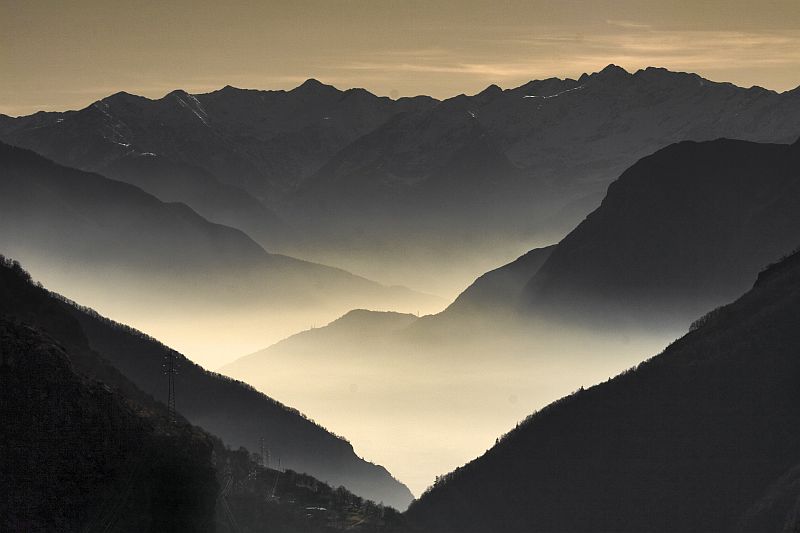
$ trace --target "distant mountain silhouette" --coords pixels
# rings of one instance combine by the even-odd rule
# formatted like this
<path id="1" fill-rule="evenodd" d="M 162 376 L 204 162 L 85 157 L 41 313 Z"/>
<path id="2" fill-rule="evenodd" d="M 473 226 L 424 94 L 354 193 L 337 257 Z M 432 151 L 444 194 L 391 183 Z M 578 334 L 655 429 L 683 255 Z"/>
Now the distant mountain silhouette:
<path id="1" fill-rule="evenodd" d="M 753 289 L 733 303 L 711 312 L 693 326 L 691 331 L 656 357 L 607 382 L 576 393 L 545 408 L 520 424 L 483 456 L 445 476 L 408 510 L 408 517 L 421 530 L 439 533 L 569 531 L 791 531 L 798 527 L 797 469 L 800 462 L 800 432 L 794 422 L 800 415 L 800 393 L 796 383 L 800 370 L 800 332 L 796 324 L 800 311 L 800 252 L 761 273 Z"/>
<path id="2" fill-rule="evenodd" d="M 484 274 L 477 279 L 459 295 L 453 303 L 439 315 L 444 316 L 461 315 L 475 313 L 483 315 L 496 311 L 510 311 L 514 309 L 525 285 L 538 271 L 555 249 L 555 245 L 533 249 L 512 262 Z"/>
<path id="3" fill-rule="evenodd" d="M 151 153 L 177 164 L 199 167 L 221 182 L 239 186 L 268 203 L 306 177 L 340 149 L 398 112 L 431 106 L 434 101 L 428 98 L 392 100 L 375 96 L 361 89 L 342 91 L 313 79 L 290 91 L 263 91 L 238 89 L 230 86 L 210 93 L 194 95 L 177 89 L 157 101 L 122 92 L 109 96 L 77 112 L 38 114 L 13 120 L 0 121 L 0 135 L 14 144 L 32 149 L 65 165 L 105 173 L 108 166 L 122 158 Z M 147 177 L 129 170 L 127 177 L 143 180 Z M 186 183 L 186 194 L 195 194 Z"/>
<path id="4" fill-rule="evenodd" d="M 312 79 L 290 91 L 259 91 L 228 88 L 194 96 L 178 89 L 156 101 L 120 92 L 78 111 L 0 119 L 0 140 L 36 151 L 60 163 L 135 183 L 162 199 L 183 201 L 208 219 L 242 229 L 267 247 L 367 274 L 387 272 L 395 279 L 408 279 L 431 254 L 412 255 L 406 250 L 449 251 L 471 276 L 481 258 L 511 243 L 558 240 L 596 206 L 606 186 L 635 161 L 671 143 L 686 140 L 704 141 L 722 137 L 785 143 L 796 139 L 800 108 L 800 91 L 778 93 L 755 87 L 749 89 L 709 81 L 696 75 L 649 67 L 631 74 L 613 65 L 575 79 L 536 80 L 506 91 L 494 85 L 473 96 L 461 95 L 441 101 L 426 97 L 389 100 L 360 89 L 342 91 Z M 444 260 L 434 266 L 440 276 L 452 266 Z M 150 154 L 158 154 L 155 162 L 141 163 Z M 273 212 L 294 230 L 286 231 Z"/>
<path id="5" fill-rule="evenodd" d="M 2 246 L 7 251 L 10 244 L 35 249 L 39 247 L 55 256 L 59 254 L 88 262 L 170 266 L 176 270 L 201 265 L 208 269 L 219 268 L 236 263 L 252 266 L 270 259 L 263 249 L 240 231 L 210 223 L 183 204 L 162 202 L 138 188 L 94 174 L 58 165 L 30 151 L 0 144 L 0 165 L 4 172 L 0 184 L 2 191 Z"/>
<path id="6" fill-rule="evenodd" d="M 208 222 L 184 204 L 162 202 L 134 186 L 56 164 L 29 151 L 0 144 L 0 250 L 24 261 L 34 273 L 45 272 L 55 287 L 73 295 L 91 291 L 95 295 L 94 305 L 114 305 L 118 302 L 178 314 L 186 310 L 220 312 L 249 308 L 252 316 L 280 311 L 285 322 L 293 310 L 302 310 L 305 315 L 291 320 L 300 321 L 288 331 L 304 328 L 310 320 L 329 320 L 354 307 L 418 309 L 438 300 L 400 287 L 386 287 L 338 269 L 268 253 L 240 230 Z"/>
<path id="7" fill-rule="evenodd" d="M 166 202 L 183 202 L 211 221 L 241 229 L 261 243 L 268 244 L 292 239 L 292 230 L 260 202 L 242 189 L 221 182 L 206 170 L 186 163 L 175 162 L 158 155 L 130 153 L 112 162 L 103 169 L 103 173 L 108 177 L 135 185 Z"/>
<path id="8" fill-rule="evenodd" d="M 797 145 L 763 144 L 729 140 L 718 140 L 703 143 L 685 142 L 669 146 L 637 162 L 610 186 L 603 204 L 555 247 L 550 256 L 528 283 L 522 297 L 529 310 L 557 317 L 604 323 L 621 320 L 632 322 L 673 321 L 686 324 L 694 317 L 742 292 L 762 265 L 775 260 L 795 247 L 800 223 L 800 152 Z"/>
<path id="9" fill-rule="evenodd" d="M 358 458 L 347 441 L 331 434 L 297 412 L 239 382 L 209 372 L 177 353 L 179 372 L 175 382 L 178 390 L 178 411 L 190 421 L 219 436 L 229 445 L 256 448 L 263 437 L 275 460 L 280 459 L 283 466 L 311 474 L 336 486 L 343 485 L 357 494 L 404 509 L 412 498 L 411 493 L 383 468 Z M 27 277 L 4 263 L 0 269 L 0 316 L 9 316 L 40 328 L 65 345 L 77 347 L 72 357 L 85 375 L 107 382 L 130 382 L 152 397 L 166 403 L 167 386 L 162 370 L 163 359 L 171 350 L 157 341 L 137 331 L 109 320 L 88 309 L 80 307 L 33 285 Z M 127 396 L 142 403 L 147 403 L 139 390 L 129 386 L 123 392 Z M 127 379 L 120 379 L 119 372 Z"/>
<path id="10" fill-rule="evenodd" d="M 568 229 L 566 221 L 546 220 L 567 202 L 601 191 L 613 178 L 638 159 L 673 142 L 685 140 L 708 140 L 724 137 L 761 141 L 787 142 L 796 138 L 800 101 L 795 93 L 779 94 L 759 88 L 743 89 L 727 83 L 714 83 L 695 75 L 650 68 L 631 74 L 611 64 L 602 71 L 572 79 L 537 80 L 505 91 L 493 86 L 474 96 L 461 95 L 419 110 L 398 115 L 341 150 L 302 185 L 298 199 L 306 218 L 320 204 L 331 206 L 330 221 L 350 221 L 356 213 L 368 212 L 408 226 L 410 231 L 434 226 L 445 210 L 454 231 L 464 224 L 487 233 L 492 227 L 529 231 L 552 223 Z M 367 232 L 375 222 L 372 218 L 361 225 Z"/>
<path id="11" fill-rule="evenodd" d="M 313 357 L 326 358 L 326 347 L 332 347 L 341 341 L 354 350 L 369 345 L 373 340 L 377 341 L 376 350 L 393 335 L 401 333 L 418 319 L 415 315 L 392 312 L 379 312 L 359 309 L 351 311 L 341 317 L 322 327 L 306 330 L 291 336 L 265 349 L 239 358 L 219 370 L 223 373 L 238 376 L 253 375 L 252 383 L 267 387 L 266 380 L 262 380 L 259 376 L 266 376 L 265 369 L 269 367 L 272 357 L 284 358 L 289 354 L 296 358 L 301 352 Z"/>

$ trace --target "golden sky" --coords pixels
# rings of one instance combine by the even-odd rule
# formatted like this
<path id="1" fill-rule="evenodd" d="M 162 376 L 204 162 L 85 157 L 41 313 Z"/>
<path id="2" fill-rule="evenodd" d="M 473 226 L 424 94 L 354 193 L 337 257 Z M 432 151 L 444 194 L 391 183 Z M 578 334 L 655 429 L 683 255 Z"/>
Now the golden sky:
<path id="1" fill-rule="evenodd" d="M 345 88 L 360 86 L 382 95 L 428 94 L 439 97 L 478 92 L 490 83 L 512 88 L 534 78 L 577 75 L 598 70 L 612 61 L 630 70 L 651 65 L 696 72 L 714 80 L 786 90 L 800 85 L 800 0 L 661 0 L 493 0 L 404 1 L 376 0 L 242 0 L 234 1 L 182 0 L 0 0 L 0 113 L 15 115 L 42 110 L 75 109 L 120 90 L 157 98 L 178 87 L 197 93 L 230 85 L 252 88 L 291 88 L 310 77 Z"/>

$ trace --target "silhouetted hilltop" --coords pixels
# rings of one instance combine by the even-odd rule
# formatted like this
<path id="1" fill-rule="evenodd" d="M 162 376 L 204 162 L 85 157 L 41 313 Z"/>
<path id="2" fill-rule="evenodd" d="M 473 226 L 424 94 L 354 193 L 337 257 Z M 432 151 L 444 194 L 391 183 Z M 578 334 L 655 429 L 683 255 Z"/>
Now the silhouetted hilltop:
<path id="1" fill-rule="evenodd" d="M 415 323 L 418 319 L 415 315 L 392 312 L 379 312 L 359 309 L 351 311 L 326 325 L 300 332 L 262 350 L 239 358 L 219 369 L 223 373 L 237 376 L 252 375 L 254 385 L 263 390 L 269 387 L 269 381 L 260 377 L 269 374 L 265 371 L 275 359 L 286 360 L 297 360 L 301 355 L 330 360 L 328 350 L 341 349 L 341 343 L 354 352 L 365 347 L 374 345 L 374 350 L 380 350 L 382 345 L 387 346 L 391 339 L 403 333 L 408 326 Z"/>
<path id="2" fill-rule="evenodd" d="M 557 245 L 548 259 L 528 284 L 523 298 L 529 310 L 553 316 L 592 321 L 671 321 L 687 324 L 690 318 L 743 292 L 762 266 L 794 249 L 800 225 L 800 154 L 795 146 L 754 143 L 721 139 L 703 143 L 685 142 L 672 145 L 637 162 L 610 186 L 601 206 Z"/>
<path id="3" fill-rule="evenodd" d="M 402 509 L 412 500 L 411 493 L 383 468 L 358 458 L 347 441 L 328 432 L 299 413 L 241 383 L 207 371 L 153 339 L 131 328 L 118 324 L 32 284 L 29 277 L 18 266 L 4 263 L 0 269 L 0 313 L 33 325 L 53 336 L 70 349 L 74 363 L 85 376 L 119 385 L 123 395 L 146 405 L 149 396 L 166 403 L 167 385 L 162 368 L 165 355 L 173 353 L 178 360 L 179 373 L 176 378 L 177 410 L 190 421 L 219 436 L 230 446 L 256 448 L 262 437 L 276 464 L 313 475 L 318 479 L 337 485 L 343 485 L 355 493 Z"/>
<path id="4" fill-rule="evenodd" d="M 475 313 L 489 313 L 499 311 L 511 311 L 515 309 L 523 289 L 529 280 L 535 275 L 551 254 L 556 245 L 533 249 L 512 262 L 484 274 L 478 278 L 458 296 L 454 302 L 440 315 L 446 316 Z"/>
<path id="5" fill-rule="evenodd" d="M 571 395 L 530 416 L 483 456 L 446 476 L 408 510 L 408 518 L 423 531 L 448 532 L 617 531 L 791 531 L 797 528 L 797 466 L 800 462 L 800 432 L 794 422 L 800 415 L 800 393 L 796 383 L 800 370 L 800 332 L 795 321 L 800 314 L 800 261 L 797 253 L 765 272 L 757 285 L 735 302 L 705 315 L 690 331 L 661 354 L 607 382 Z"/>

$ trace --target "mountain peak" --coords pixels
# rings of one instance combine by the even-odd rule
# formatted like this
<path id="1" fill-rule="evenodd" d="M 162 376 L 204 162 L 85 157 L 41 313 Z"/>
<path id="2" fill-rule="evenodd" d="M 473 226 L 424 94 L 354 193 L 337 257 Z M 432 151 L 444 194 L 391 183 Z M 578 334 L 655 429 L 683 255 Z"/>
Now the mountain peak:
<path id="1" fill-rule="evenodd" d="M 627 75 L 631 74 L 623 68 L 612 63 L 608 65 L 600 71 L 600 74 L 611 75 L 611 74 L 616 75 L 623 75 L 627 76 Z"/>
<path id="2" fill-rule="evenodd" d="M 166 95 L 166 97 L 184 97 L 188 96 L 188 94 L 185 90 L 181 89 L 175 89 Z"/>
<path id="3" fill-rule="evenodd" d="M 495 84 L 491 84 L 478 94 L 478 96 L 493 95 L 499 94 L 503 91 L 499 86 Z"/>
<path id="4" fill-rule="evenodd" d="M 616 81 L 617 80 L 621 80 L 629 78 L 631 74 L 623 68 L 613 64 L 609 64 L 598 72 L 596 72 L 591 74 L 583 73 L 579 79 L 579 83 L 583 83 L 589 79 L 610 80 Z"/>
<path id="5" fill-rule="evenodd" d="M 342 98 L 368 99 L 375 98 L 377 97 L 374 94 L 363 88 L 351 88 L 344 91 Z"/>
<path id="6" fill-rule="evenodd" d="M 645 77 L 656 77 L 667 76 L 675 73 L 663 67 L 656 67 L 650 66 L 639 70 L 634 73 L 634 76 Z"/>
<path id="7" fill-rule="evenodd" d="M 326 92 L 338 92 L 338 89 L 330 85 L 325 84 L 314 78 L 310 78 L 290 92 L 297 92 L 313 94 L 320 94 Z"/>
<path id="8" fill-rule="evenodd" d="M 499 86 L 492 84 L 477 94 L 474 97 L 481 106 L 493 100 L 499 96 L 503 94 L 503 90 Z"/>
<path id="9" fill-rule="evenodd" d="M 129 93 L 124 91 L 120 91 L 102 99 L 101 102 L 110 103 L 131 103 L 143 100 L 147 100 L 147 98 Z"/>

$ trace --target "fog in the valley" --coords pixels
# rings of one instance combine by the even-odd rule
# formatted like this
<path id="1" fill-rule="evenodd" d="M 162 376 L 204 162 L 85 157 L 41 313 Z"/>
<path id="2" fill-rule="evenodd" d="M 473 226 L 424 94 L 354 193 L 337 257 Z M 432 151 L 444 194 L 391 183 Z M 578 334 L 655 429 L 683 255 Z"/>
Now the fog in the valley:
<path id="1" fill-rule="evenodd" d="M 403 315 L 354 311 L 327 327 L 309 330 L 221 369 L 223 373 L 250 383 L 262 391 L 307 412 L 327 428 L 350 439 L 358 453 L 387 467 L 418 495 L 437 477 L 483 453 L 502 435 L 530 413 L 575 390 L 604 380 L 654 355 L 679 334 L 678 330 L 647 335 L 633 331 L 605 333 L 552 324 L 532 323 L 522 328 L 488 324 L 473 327 L 459 321 L 449 324 L 441 320 Z M 428 320 L 446 323 L 427 325 Z"/>
<path id="2" fill-rule="evenodd" d="M 386 223 L 370 229 L 368 223 L 354 232 L 358 237 L 349 235 L 316 240 L 312 243 L 296 243 L 278 251 L 291 256 L 328 265 L 335 265 L 355 274 L 389 285 L 400 285 L 440 297 L 450 303 L 480 275 L 510 262 L 532 249 L 556 243 L 573 228 L 593 209 L 599 205 L 601 197 L 593 195 L 566 210 L 554 213 L 541 222 L 537 229 L 515 224 L 504 233 L 499 222 L 496 229 L 473 227 L 466 229 L 456 227 L 462 222 L 442 221 L 438 226 L 432 223 L 426 228 L 417 227 L 397 229 L 395 224 Z"/>
<path id="3" fill-rule="evenodd" d="M 340 90 L 311 78 L 289 92 L 231 88 L 195 95 L 177 89 L 156 100 L 119 92 L 78 111 L 0 119 L 0 253 L 21 263 L 45 287 L 154 338 L 201 365 L 253 386 L 270 398 L 214 375 L 220 388 L 186 391 L 177 382 L 176 410 L 182 412 L 181 393 L 203 397 L 192 423 L 217 430 L 228 444 L 253 450 L 260 438 L 282 437 L 282 451 L 298 448 L 298 468 L 316 464 L 320 476 L 348 474 L 376 502 L 389 493 L 402 508 L 411 496 L 390 474 L 419 495 L 440 476 L 482 454 L 527 415 L 578 389 L 599 383 L 662 351 L 700 316 L 748 291 L 764 267 L 796 249 L 800 191 L 797 187 L 797 90 L 783 93 L 741 88 L 658 67 L 628 72 L 613 64 L 576 78 L 535 80 L 510 90 L 491 85 L 479 93 L 440 101 L 432 98 L 388 99 L 357 89 Z M 304 427 L 331 445 L 320 450 L 254 409 L 253 404 L 293 408 L 349 441 L 360 456 L 379 465 L 366 477 L 348 446 L 290 411 L 291 427 Z M 158 371 L 140 382 L 160 391 L 161 370 L 129 347 L 128 371 Z M 236 389 L 232 403 L 221 402 L 227 389 Z"/>
<path id="4" fill-rule="evenodd" d="M 190 274 L 164 277 L 143 269 L 127 270 L 119 265 L 96 268 L 77 260 L 72 262 L 56 261 L 39 252 L 13 246 L 9 255 L 19 259 L 44 286 L 152 336 L 208 368 L 247 382 L 266 394 L 302 411 L 326 428 L 350 440 L 358 454 L 385 467 L 418 495 L 440 475 L 478 456 L 525 416 L 580 387 L 598 383 L 658 352 L 681 333 L 681 326 L 648 335 L 633 328 L 606 333 L 531 320 L 519 324 L 513 318 L 488 320 L 440 315 L 420 318 L 416 316 L 437 313 L 478 275 L 501 264 L 463 250 L 461 257 L 472 261 L 453 261 L 441 287 L 451 299 L 418 297 L 416 293 L 401 291 L 397 298 L 369 297 L 351 287 L 317 287 L 314 300 L 299 288 L 297 279 L 273 285 L 264 281 L 275 273 Z M 426 271 L 410 249 L 405 264 L 421 278 Z M 358 307 L 406 313 L 348 312 Z M 453 290 L 459 280 L 467 280 L 460 289 Z M 448 265 L 439 261 L 438 268 L 446 272 Z"/>
<path id="5" fill-rule="evenodd" d="M 305 286 L 305 280 L 281 275 L 272 270 L 258 271 L 234 271 L 229 274 L 186 272 L 183 277 L 179 274 L 161 275 L 141 269 L 132 272 L 121 265 L 95 267 L 79 260 L 71 263 L 54 261 L 50 255 L 6 245 L 4 250 L 9 256 L 22 262 L 35 278 L 48 288 L 121 323 L 134 327 L 179 351 L 206 368 L 213 369 L 307 328 L 324 325 L 355 307 L 368 306 L 378 310 L 395 310 L 422 314 L 440 311 L 447 303 L 444 299 L 400 288 L 375 286 L 345 277 L 319 280 L 316 286 Z"/>

